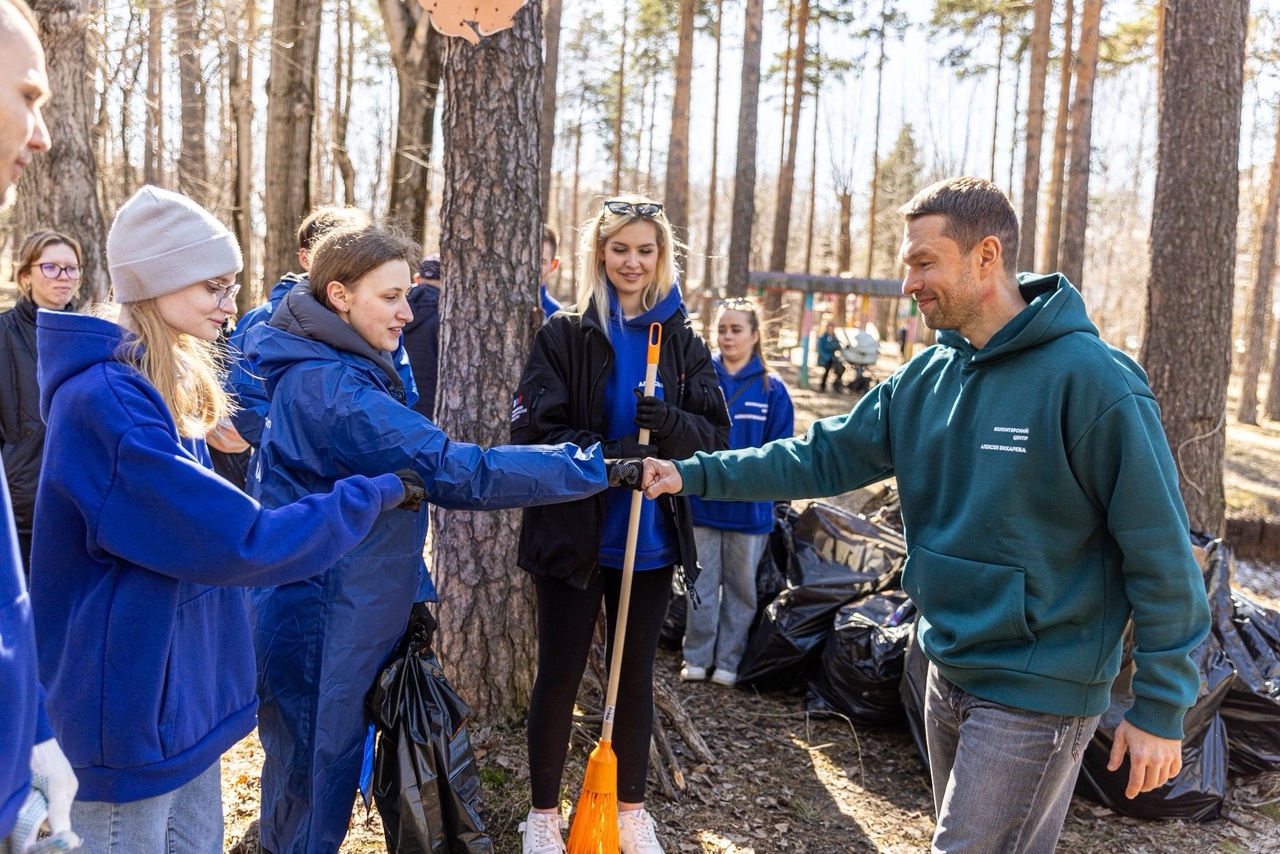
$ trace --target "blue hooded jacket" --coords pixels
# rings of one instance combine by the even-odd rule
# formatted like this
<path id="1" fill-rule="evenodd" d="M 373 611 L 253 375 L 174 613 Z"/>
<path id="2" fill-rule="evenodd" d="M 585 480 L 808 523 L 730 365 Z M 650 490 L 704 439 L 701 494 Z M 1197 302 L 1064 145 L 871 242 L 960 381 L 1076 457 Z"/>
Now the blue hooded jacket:
<path id="1" fill-rule="evenodd" d="M 60 743 L 79 779 L 79 800 L 123 803 L 167 793 L 196 777 L 253 728 L 255 720 L 254 663 L 244 592 L 238 585 L 281 583 L 307 577 L 329 566 L 365 536 L 382 511 L 401 502 L 404 489 L 395 475 L 350 478 L 296 505 L 268 511 L 211 471 L 203 440 L 182 438 L 161 396 L 142 374 L 118 355 L 127 333 L 114 323 L 90 316 L 40 311 L 38 341 L 42 412 L 50 428 L 33 532 L 32 595 L 42 680 L 49 690 L 48 710 Z"/>
<path id="2" fill-rule="evenodd" d="M 777 375 L 768 373 L 758 356 L 754 356 L 737 374 L 730 374 L 722 362 L 719 352 L 713 355 L 713 364 L 726 399 L 731 420 L 729 447 L 733 450 L 758 447 L 776 439 L 789 438 L 794 434 L 794 407 L 785 385 Z M 698 526 L 747 533 L 769 533 L 774 527 L 773 501 L 744 502 L 730 501 L 713 501 L 691 496 L 690 501 L 693 523 Z"/>
<path id="3" fill-rule="evenodd" d="M 361 768 L 367 727 L 363 701 L 377 674 L 401 639 L 413 601 L 436 598 L 421 557 L 430 514 L 425 506 L 416 513 L 386 513 L 362 543 L 321 577 L 251 592 L 261 701 L 259 732 L 266 754 L 263 770 L 261 834 L 263 847 L 278 853 L 336 851 L 346 833 Z M 412 469 L 423 478 L 430 502 L 451 509 L 495 509 L 566 501 L 600 493 L 608 484 L 599 444 L 584 451 L 572 445 L 483 448 L 450 440 L 437 426 L 407 405 L 400 379 L 386 352 L 374 350 L 356 331 L 300 287 L 289 293 L 269 323 L 250 331 L 245 350 L 271 401 L 263 440 L 249 478 L 249 490 L 269 507 L 295 500 L 354 472 Z"/>

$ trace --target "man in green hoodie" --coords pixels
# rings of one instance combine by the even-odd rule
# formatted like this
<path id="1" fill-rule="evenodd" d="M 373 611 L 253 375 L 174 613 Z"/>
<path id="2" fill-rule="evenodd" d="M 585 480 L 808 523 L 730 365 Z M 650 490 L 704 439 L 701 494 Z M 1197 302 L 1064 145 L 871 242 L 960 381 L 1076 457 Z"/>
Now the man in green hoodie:
<path id="1" fill-rule="evenodd" d="M 925 718 L 937 816 L 934 851 L 1052 852 L 1057 842 L 1082 758 L 1120 665 L 1122 633 L 1131 616 L 1136 633 L 1134 702 L 1117 730 L 1109 767 L 1117 771 L 1129 756 L 1128 798 L 1161 786 L 1181 770 L 1182 716 L 1197 697 L 1199 675 L 1189 655 L 1208 633 L 1210 618 L 1203 582 L 1191 550 L 1175 467 L 1143 369 L 1100 339 L 1078 291 L 1060 275 L 1015 275 L 1019 225 L 1011 204 L 996 186 L 980 179 L 958 178 L 932 185 L 904 206 L 904 294 L 914 297 L 927 324 L 940 332 L 937 346 L 926 349 L 859 401 L 850 414 L 819 420 L 804 437 L 780 440 L 756 449 L 703 454 L 681 461 L 645 460 L 645 495 L 675 492 L 720 500 L 791 499 L 834 495 L 896 476 L 908 549 L 902 584 L 919 608 L 918 640 L 930 661 Z"/>

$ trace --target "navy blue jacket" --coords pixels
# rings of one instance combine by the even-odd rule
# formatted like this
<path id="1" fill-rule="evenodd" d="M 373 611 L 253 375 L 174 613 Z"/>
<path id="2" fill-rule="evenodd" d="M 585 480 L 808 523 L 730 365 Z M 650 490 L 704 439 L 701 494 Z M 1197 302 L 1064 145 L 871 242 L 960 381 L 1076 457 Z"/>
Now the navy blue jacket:
<path id="1" fill-rule="evenodd" d="M 754 356 L 737 374 L 730 374 L 723 365 L 720 353 L 715 353 L 713 360 L 721 388 L 727 401 L 731 424 L 729 448 L 734 450 L 761 446 L 774 439 L 789 438 L 794 434 L 794 407 L 784 383 L 776 374 L 768 373 L 758 356 Z M 692 495 L 690 500 L 693 523 L 698 526 L 748 533 L 768 533 L 774 526 L 773 501 L 742 502 L 706 500 Z"/>
<path id="2" fill-rule="evenodd" d="M 117 355 L 127 335 L 120 326 L 97 317 L 40 311 L 38 339 L 42 413 L 58 441 L 47 445 L 33 533 L 32 592 L 42 682 L 48 687 L 48 711 L 60 743 L 79 779 L 79 800 L 127 802 L 167 793 L 196 777 L 255 726 L 254 656 L 243 591 L 238 585 L 275 584 L 305 578 L 325 569 L 365 537 L 381 513 L 401 501 L 404 489 L 395 475 L 350 478 L 296 505 L 269 511 L 212 472 L 203 440 L 182 438 L 162 398 L 140 372 Z"/>
<path id="3" fill-rule="evenodd" d="M 410 290 L 408 300 L 414 318 L 403 327 L 402 342 L 410 363 L 419 396 L 412 408 L 426 418 L 433 418 L 438 376 L 439 352 L 439 309 L 440 289 L 434 285 L 420 284 Z"/>

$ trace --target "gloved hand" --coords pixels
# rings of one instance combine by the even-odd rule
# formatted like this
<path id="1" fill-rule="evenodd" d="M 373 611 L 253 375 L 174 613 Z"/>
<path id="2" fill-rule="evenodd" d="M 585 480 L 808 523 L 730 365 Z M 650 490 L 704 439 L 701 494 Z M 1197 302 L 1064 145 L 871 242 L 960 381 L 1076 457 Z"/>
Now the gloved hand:
<path id="1" fill-rule="evenodd" d="M 643 461 L 634 457 L 629 459 L 605 460 L 608 482 L 610 487 L 621 487 L 640 491 L 643 472 Z"/>
<path id="2" fill-rule="evenodd" d="M 617 439 L 609 440 L 602 443 L 601 448 L 604 457 L 608 460 L 628 458 L 635 458 L 642 459 L 652 456 L 656 456 L 658 452 L 656 446 L 649 444 L 640 444 L 638 440 L 638 434 L 628 434 Z"/>
<path id="3" fill-rule="evenodd" d="M 80 845 L 80 839 L 72 832 L 70 814 L 71 806 L 78 789 L 78 781 L 69 762 L 55 739 L 49 739 L 34 746 L 32 750 L 31 766 L 34 778 L 41 776 L 44 780 L 43 790 L 48 804 L 47 820 L 51 833 L 61 835 L 76 847 Z"/>
<path id="4" fill-rule="evenodd" d="M 651 396 L 646 396 L 638 389 L 633 389 L 637 397 L 636 412 L 634 421 L 639 427 L 649 429 L 653 440 L 661 440 L 667 438 L 674 429 L 678 416 L 674 407 L 669 406 L 664 400 Z"/>
<path id="5" fill-rule="evenodd" d="M 420 509 L 422 504 L 427 498 L 425 483 L 419 474 L 412 469 L 406 468 L 396 472 L 402 483 L 405 493 L 405 497 L 397 507 L 403 509 L 416 512 Z"/>

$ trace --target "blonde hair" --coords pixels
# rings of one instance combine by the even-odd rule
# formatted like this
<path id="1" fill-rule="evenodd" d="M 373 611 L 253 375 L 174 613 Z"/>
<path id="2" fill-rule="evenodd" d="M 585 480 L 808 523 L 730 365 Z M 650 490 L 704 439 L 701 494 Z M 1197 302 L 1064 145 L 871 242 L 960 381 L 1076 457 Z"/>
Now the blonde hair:
<path id="1" fill-rule="evenodd" d="M 221 385 L 222 358 L 220 345 L 172 329 L 161 317 L 155 297 L 120 306 L 95 306 L 93 314 L 118 321 L 130 333 L 118 352 L 119 358 L 133 365 L 155 388 L 165 403 L 177 427 L 179 435 L 186 438 L 203 438 L 222 420 L 230 416 L 236 407 Z"/>
<path id="2" fill-rule="evenodd" d="M 609 327 L 607 319 L 609 309 L 608 284 L 603 257 L 603 249 L 608 240 L 625 226 L 638 221 L 652 222 L 655 227 L 659 258 L 653 278 L 641 294 L 642 309 L 648 311 L 668 295 L 680 275 L 675 262 L 675 250 L 679 246 L 665 213 L 661 211 L 652 216 L 642 216 L 635 214 L 614 214 L 602 206 L 600 213 L 584 224 L 581 230 L 578 251 L 579 267 L 584 273 L 578 289 L 576 311 L 584 314 L 590 301 L 594 299 L 598 311 L 605 320 L 604 327 L 607 336 Z M 652 200 L 637 194 L 627 194 L 612 197 L 608 200 L 634 204 L 656 204 Z"/>

